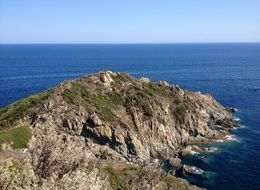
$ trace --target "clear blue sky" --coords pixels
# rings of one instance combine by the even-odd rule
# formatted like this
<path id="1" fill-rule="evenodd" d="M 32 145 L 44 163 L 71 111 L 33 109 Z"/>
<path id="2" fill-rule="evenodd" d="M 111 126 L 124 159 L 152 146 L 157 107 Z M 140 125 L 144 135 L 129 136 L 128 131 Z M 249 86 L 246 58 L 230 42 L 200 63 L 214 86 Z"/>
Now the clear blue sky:
<path id="1" fill-rule="evenodd" d="M 0 43 L 161 43 L 204 42 L 260 42 L 260 0 L 0 0 Z"/>

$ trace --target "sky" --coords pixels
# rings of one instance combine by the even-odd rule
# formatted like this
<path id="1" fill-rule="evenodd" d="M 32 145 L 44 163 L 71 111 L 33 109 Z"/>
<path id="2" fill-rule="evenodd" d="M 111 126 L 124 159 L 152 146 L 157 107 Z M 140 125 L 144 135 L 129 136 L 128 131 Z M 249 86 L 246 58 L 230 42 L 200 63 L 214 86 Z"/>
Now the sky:
<path id="1" fill-rule="evenodd" d="M 0 44 L 18 43 L 127 43 L 186 43 L 209 42 L 260 42 L 260 0 L 0 0 Z"/>

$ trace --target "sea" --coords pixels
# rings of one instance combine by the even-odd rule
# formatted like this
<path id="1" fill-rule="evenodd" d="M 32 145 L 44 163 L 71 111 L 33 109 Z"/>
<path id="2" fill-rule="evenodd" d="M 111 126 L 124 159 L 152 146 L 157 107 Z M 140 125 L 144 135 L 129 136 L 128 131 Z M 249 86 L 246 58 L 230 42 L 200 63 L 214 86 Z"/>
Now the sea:
<path id="1" fill-rule="evenodd" d="M 227 107 L 233 107 L 237 109 L 235 116 L 242 128 L 232 131 L 235 140 L 227 142 L 217 142 L 209 146 L 220 148 L 218 152 L 190 156 L 183 159 L 184 163 L 198 167 L 204 170 L 204 174 L 183 176 L 191 183 L 210 190 L 260 190 L 260 43 L 203 43 L 201 44 L 51 44 L 17 45 L 0 45 L 0 109 L 15 101 L 58 85 L 61 81 L 73 79 L 104 70 L 110 70 L 116 72 L 126 72 L 137 78 L 148 77 L 154 81 L 165 80 L 173 84 L 177 84 L 187 90 L 209 93 L 223 105 Z"/>

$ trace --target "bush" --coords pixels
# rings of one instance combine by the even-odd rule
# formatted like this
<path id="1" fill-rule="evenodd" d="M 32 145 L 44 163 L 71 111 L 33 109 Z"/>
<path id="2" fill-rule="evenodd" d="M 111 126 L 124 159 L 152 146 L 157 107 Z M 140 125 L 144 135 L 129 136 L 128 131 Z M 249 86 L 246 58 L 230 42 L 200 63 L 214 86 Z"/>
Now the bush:
<path id="1" fill-rule="evenodd" d="M 137 178 L 137 173 L 143 172 L 139 168 L 133 165 L 125 165 L 127 166 L 121 169 L 114 168 L 113 166 L 109 165 L 110 166 L 106 166 L 105 170 L 108 172 L 109 176 L 109 181 L 114 189 L 121 190 L 126 190 L 140 182 L 141 179 Z"/>
<path id="2" fill-rule="evenodd" d="M 134 89 L 130 89 L 125 93 L 127 94 L 125 102 L 125 107 L 126 105 L 127 110 L 131 110 L 130 109 L 131 106 L 135 106 L 142 110 L 143 111 L 143 115 L 148 116 L 152 116 L 153 114 L 152 107 L 151 109 L 150 101 L 152 98 L 141 90 L 142 89 L 138 89 L 132 88 Z"/>
<path id="3" fill-rule="evenodd" d="M 116 115 L 112 112 L 113 105 L 112 104 L 109 100 L 109 99 L 104 98 L 101 96 L 90 96 L 87 100 L 86 98 L 87 103 L 93 106 L 95 106 L 96 110 L 100 115 L 100 116 L 108 121 L 114 121 L 116 119 Z"/>

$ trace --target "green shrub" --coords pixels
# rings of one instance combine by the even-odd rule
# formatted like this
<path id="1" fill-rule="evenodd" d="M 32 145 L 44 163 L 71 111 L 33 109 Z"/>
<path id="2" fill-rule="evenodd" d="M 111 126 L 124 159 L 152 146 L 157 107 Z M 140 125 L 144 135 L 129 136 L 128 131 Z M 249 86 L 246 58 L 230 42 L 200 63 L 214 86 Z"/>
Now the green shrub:
<path id="1" fill-rule="evenodd" d="M 183 103 L 180 104 L 176 106 L 178 107 L 176 107 L 174 112 L 172 113 L 174 114 L 176 119 L 178 120 L 176 121 L 183 122 L 184 122 L 186 112 L 186 108 Z"/>
<path id="2" fill-rule="evenodd" d="M 119 85 L 123 82 L 133 81 L 133 80 L 129 75 L 122 73 L 120 74 L 115 75 L 117 76 L 112 75 L 112 77 L 113 81 L 117 84 L 115 85 Z"/>
<path id="3" fill-rule="evenodd" d="M 66 89 L 63 94 L 63 96 L 67 102 L 74 103 L 78 100 L 86 98 L 89 96 L 89 93 L 86 87 L 87 86 L 85 86 L 79 82 L 75 81 L 70 84 L 72 85 L 70 89 Z"/>
<path id="4" fill-rule="evenodd" d="M 85 101 L 90 105 L 95 107 L 97 113 L 99 113 L 102 118 L 107 120 L 108 121 L 114 121 L 116 120 L 116 116 L 113 112 L 112 110 L 113 106 L 114 106 L 110 100 L 101 96 L 95 95 L 91 96 L 89 96 Z"/>
<path id="5" fill-rule="evenodd" d="M 172 189 L 176 189 L 189 190 L 190 188 L 187 184 L 183 183 L 178 179 L 177 178 L 170 175 L 168 175 L 165 177 L 165 181 L 168 187 L 168 188 Z"/>
<path id="6" fill-rule="evenodd" d="M 143 101 L 141 104 L 141 106 L 143 110 L 143 114 L 146 116 L 152 116 L 153 114 L 153 112 L 148 101 Z"/>
<path id="7" fill-rule="evenodd" d="M 196 112 L 196 108 L 195 107 L 190 100 L 186 99 L 176 98 L 178 99 L 174 99 L 175 107 L 172 112 L 176 119 L 180 122 L 184 122 L 185 120 L 185 116 L 189 110 L 191 112 Z"/>
<path id="8" fill-rule="evenodd" d="M 169 96 L 169 87 L 165 86 L 164 86 L 157 84 L 151 82 L 151 83 L 146 84 L 144 87 L 144 91 L 148 94 L 152 96 L 154 96 L 156 94 L 158 95 Z"/>
<path id="9" fill-rule="evenodd" d="M 137 167 L 133 165 L 128 165 L 125 167 L 121 169 L 117 169 L 110 165 L 105 168 L 109 175 L 109 178 L 108 178 L 113 188 L 119 190 L 125 190 L 130 189 L 128 188 L 132 186 L 132 184 L 136 184 L 140 179 L 135 179 L 136 173 L 140 172 L 141 170 Z"/>
<path id="10" fill-rule="evenodd" d="M 111 166 L 108 166 L 105 168 L 109 175 L 109 181 L 114 189 L 119 190 L 127 190 L 127 187 L 125 185 L 125 181 L 123 181 L 122 177 L 122 172 L 119 170 L 117 170 Z"/>
<path id="11" fill-rule="evenodd" d="M 192 103 L 192 102 L 188 100 L 184 100 L 183 103 L 186 109 L 190 111 L 195 112 L 196 111 L 195 107 Z"/>
<path id="12" fill-rule="evenodd" d="M 152 97 L 143 92 L 141 89 L 131 88 L 133 89 L 129 89 L 126 93 L 127 94 L 125 102 L 125 107 L 126 105 L 127 110 L 131 110 L 130 109 L 131 106 L 135 106 L 142 110 L 144 115 L 147 116 L 152 116 L 153 114 L 153 112 L 151 108 L 150 101 L 152 98 Z"/>
<path id="13" fill-rule="evenodd" d="M 113 91 L 111 92 L 109 92 L 106 94 L 107 98 L 112 102 L 110 103 L 117 104 L 122 104 L 123 103 L 123 99 L 121 95 L 120 94 Z"/>
<path id="14" fill-rule="evenodd" d="M 166 126 L 166 122 L 162 117 L 158 116 L 157 117 L 157 121 L 165 126 Z"/>

